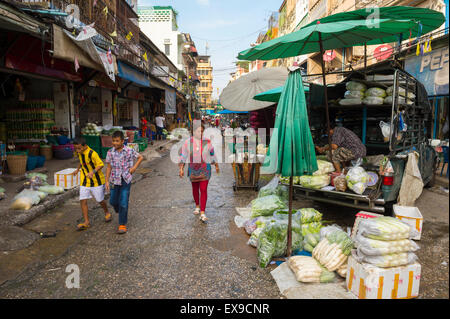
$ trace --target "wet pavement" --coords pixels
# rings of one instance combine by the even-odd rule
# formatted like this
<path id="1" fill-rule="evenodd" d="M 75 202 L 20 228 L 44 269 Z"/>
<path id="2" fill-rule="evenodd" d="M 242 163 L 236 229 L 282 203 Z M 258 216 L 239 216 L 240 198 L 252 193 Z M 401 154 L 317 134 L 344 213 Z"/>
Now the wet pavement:
<path id="1" fill-rule="evenodd" d="M 0 252 L 0 298 L 225 298 L 281 298 L 280 292 L 270 274 L 274 266 L 263 269 L 258 267 L 255 249 L 247 245 L 248 235 L 234 225 L 235 207 L 245 207 L 257 194 L 251 190 L 241 190 L 236 193 L 232 190 L 233 176 L 230 164 L 221 164 L 221 173 L 218 177 L 214 172 L 208 189 L 207 224 L 203 224 L 192 213 L 194 205 L 191 195 L 191 187 L 187 178 L 179 179 L 177 166 L 171 162 L 167 152 L 162 157 L 143 165 L 141 172 L 146 178 L 133 185 L 130 201 L 129 232 L 124 235 L 116 235 L 118 215 L 113 215 L 113 223 L 104 224 L 102 210 L 91 206 L 92 228 L 82 233 L 73 230 L 81 214 L 77 198 L 70 200 L 63 206 L 45 214 L 23 228 L 32 232 L 56 232 L 56 237 L 39 239 L 24 250 Z M 419 298 L 448 298 L 448 196 L 425 190 L 417 204 L 425 217 L 424 230 L 418 254 L 423 268 Z M 296 200 L 293 208 L 313 207 L 322 212 L 325 220 L 346 227 L 353 226 L 355 210 L 316 203 L 304 200 Z M 80 288 L 67 289 L 66 284 L 66 266 L 76 264 L 80 270 Z"/>

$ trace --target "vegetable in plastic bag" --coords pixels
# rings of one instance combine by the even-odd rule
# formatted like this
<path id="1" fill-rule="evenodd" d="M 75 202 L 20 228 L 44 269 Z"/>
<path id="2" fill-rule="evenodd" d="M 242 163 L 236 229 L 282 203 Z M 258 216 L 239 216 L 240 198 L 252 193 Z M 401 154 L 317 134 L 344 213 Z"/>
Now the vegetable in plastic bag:
<path id="1" fill-rule="evenodd" d="M 368 105 L 383 105 L 384 103 L 384 99 L 383 97 L 379 97 L 369 96 L 365 98 L 364 99 L 362 102 L 363 104 Z"/>
<path id="2" fill-rule="evenodd" d="M 391 95 L 389 96 L 387 96 L 384 100 L 384 104 L 392 104 L 393 102 L 393 96 Z M 398 97 L 398 104 L 402 105 L 406 104 L 405 102 L 405 98 L 403 97 Z M 407 99 L 407 104 L 409 105 L 413 105 L 414 103 L 415 102 L 410 99 Z"/>
<path id="3" fill-rule="evenodd" d="M 304 250 L 312 253 L 312 252 L 316 246 L 317 246 L 320 241 L 320 233 L 319 232 L 315 233 L 309 233 L 304 236 L 304 242 L 303 240 Z"/>
<path id="4" fill-rule="evenodd" d="M 363 99 L 364 97 L 364 91 L 346 91 L 344 95 L 344 98 L 347 99 Z"/>
<path id="5" fill-rule="evenodd" d="M 357 233 L 365 237 L 372 239 L 388 241 L 400 240 L 405 239 L 410 239 L 418 235 L 418 231 L 414 228 L 400 220 L 396 218 L 384 216 L 385 217 L 380 217 L 368 219 L 363 219 L 359 222 L 358 229 Z"/>
<path id="6" fill-rule="evenodd" d="M 252 201 L 251 204 L 252 218 L 260 216 L 272 216 L 275 211 L 279 210 L 283 210 L 287 208 L 285 203 L 279 196 L 275 195 L 268 195 L 270 196 L 260 197 Z"/>
<path id="7" fill-rule="evenodd" d="M 51 195 L 59 194 L 64 192 L 64 188 L 63 187 L 48 185 L 44 186 L 39 187 L 39 191 L 44 192 L 48 194 L 53 194 Z"/>
<path id="8" fill-rule="evenodd" d="M 299 213 L 300 211 L 301 217 L 301 223 L 303 224 L 315 222 L 318 222 L 322 220 L 322 213 L 321 213 L 313 208 L 303 208 L 298 210 Z"/>
<path id="9" fill-rule="evenodd" d="M 373 265 L 377 267 L 385 268 L 402 266 L 410 264 L 415 262 L 418 260 L 417 256 L 413 253 L 403 253 L 393 254 L 374 256 L 370 256 L 362 254 L 359 252 L 353 255 L 358 262 L 363 263 L 368 263 Z"/>
<path id="10" fill-rule="evenodd" d="M 288 265 L 295 275 L 297 280 L 300 282 L 311 283 L 326 283 L 334 281 L 335 277 L 334 273 L 327 270 L 317 262 L 314 258 L 307 256 L 293 256 L 288 259 Z"/>
<path id="11" fill-rule="evenodd" d="M 321 160 L 317 160 L 318 170 L 313 173 L 314 176 L 321 175 L 325 175 L 331 173 L 335 171 L 334 165 L 330 162 Z"/>
<path id="12" fill-rule="evenodd" d="M 365 96 L 368 97 L 379 97 L 383 98 L 387 96 L 386 92 L 387 91 L 381 88 L 376 87 L 372 87 L 365 92 Z"/>
<path id="13" fill-rule="evenodd" d="M 289 214 L 289 210 L 279 210 L 273 213 L 273 219 L 283 221 L 288 222 Z M 292 211 L 292 221 L 293 223 L 302 224 L 301 219 L 301 213 L 297 211 Z"/>
<path id="14" fill-rule="evenodd" d="M 302 235 L 305 236 L 308 234 L 311 234 L 320 233 L 321 230 L 323 226 L 321 222 L 320 221 L 318 222 L 314 222 L 303 224 L 301 225 L 302 229 Z"/>
<path id="15" fill-rule="evenodd" d="M 10 209 L 15 210 L 29 210 L 33 206 L 32 199 L 28 197 L 21 197 L 19 198 L 18 198 L 11 204 Z"/>
<path id="16" fill-rule="evenodd" d="M 258 239 L 257 254 L 260 267 L 265 268 L 269 264 L 273 257 L 279 257 L 285 254 L 287 246 L 287 236 L 288 222 L 277 220 L 266 225 L 260 234 Z M 293 251 L 302 249 L 302 243 L 303 239 L 300 225 L 296 223 L 292 223 L 292 249 Z"/>
<path id="17" fill-rule="evenodd" d="M 335 177 L 333 182 L 336 189 L 336 191 L 345 192 L 347 189 L 347 183 L 345 177 L 345 175 L 342 175 Z"/>
<path id="18" fill-rule="evenodd" d="M 399 87 L 398 94 L 400 96 L 406 97 L 406 92 L 405 88 L 401 87 Z M 392 96 L 393 94 L 394 86 L 390 86 L 386 91 L 387 95 Z M 408 92 L 408 99 L 414 99 L 416 97 L 414 93 L 410 92 L 412 91 L 410 89 Z"/>
<path id="19" fill-rule="evenodd" d="M 347 262 L 348 257 L 350 254 L 353 247 L 353 242 L 351 238 L 344 231 L 336 230 L 331 232 L 327 233 L 326 237 L 322 239 L 319 243 L 314 249 L 312 255 L 318 261 L 325 267 L 330 271 L 334 271 Z"/>
<path id="20" fill-rule="evenodd" d="M 278 190 L 277 188 L 279 184 L 280 180 L 281 179 L 277 176 L 275 176 L 270 182 L 259 190 L 258 197 L 262 197 L 272 195 L 278 195 Z"/>
<path id="21" fill-rule="evenodd" d="M 349 91 L 365 91 L 367 88 L 367 86 L 363 83 L 358 82 L 354 81 L 350 81 L 346 83 L 346 89 Z"/>
<path id="22" fill-rule="evenodd" d="M 300 177 L 300 183 L 303 187 L 308 188 L 316 189 L 320 189 L 330 184 L 330 176 L 328 175 L 321 175 L 311 176 L 305 175 Z"/>
<path id="23" fill-rule="evenodd" d="M 356 193 L 359 194 L 363 194 L 366 188 L 370 178 L 369 174 L 360 166 L 362 162 L 363 161 L 359 160 L 358 161 L 355 166 L 351 168 L 348 172 L 346 176 L 347 186 Z"/>
<path id="24" fill-rule="evenodd" d="M 413 252 L 419 250 L 419 246 L 413 241 L 409 239 L 396 240 L 392 241 L 386 241 L 371 239 L 358 234 L 355 239 L 355 242 L 357 247 L 358 253 L 365 255 L 373 256 L 378 255 L 385 255 L 397 253 L 409 252 Z"/>
<path id="25" fill-rule="evenodd" d="M 349 99 L 345 98 L 347 99 L 341 99 L 339 102 L 340 105 L 361 105 L 362 103 L 362 99 L 360 98 L 352 98 L 354 99 L 347 98 Z"/>
<path id="26" fill-rule="evenodd" d="M 39 177 L 42 181 L 47 182 L 47 180 L 48 176 L 46 174 L 38 173 L 27 173 L 26 176 L 27 179 L 32 179 L 34 177 Z"/>
<path id="27" fill-rule="evenodd" d="M 14 199 L 23 198 L 29 198 L 31 201 L 32 205 L 38 205 L 41 200 L 41 199 L 45 198 L 45 195 L 42 194 L 42 192 L 26 189 L 24 189 L 18 194 L 14 197 Z"/>

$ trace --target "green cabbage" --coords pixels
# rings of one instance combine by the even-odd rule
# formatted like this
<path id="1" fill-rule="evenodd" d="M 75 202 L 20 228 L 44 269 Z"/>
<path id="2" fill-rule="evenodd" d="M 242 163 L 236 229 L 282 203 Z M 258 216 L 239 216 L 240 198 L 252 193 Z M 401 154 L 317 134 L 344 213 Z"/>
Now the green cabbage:
<path id="1" fill-rule="evenodd" d="M 304 224 L 313 222 L 317 222 L 322 220 L 322 214 L 318 211 L 313 208 L 301 208 L 303 209 L 299 209 L 299 211 L 301 214 L 301 223 Z"/>
<path id="2" fill-rule="evenodd" d="M 300 183 L 303 187 L 308 188 L 316 189 L 320 189 L 330 184 L 330 176 L 328 175 L 323 175 L 311 176 L 305 175 L 300 177 Z"/>

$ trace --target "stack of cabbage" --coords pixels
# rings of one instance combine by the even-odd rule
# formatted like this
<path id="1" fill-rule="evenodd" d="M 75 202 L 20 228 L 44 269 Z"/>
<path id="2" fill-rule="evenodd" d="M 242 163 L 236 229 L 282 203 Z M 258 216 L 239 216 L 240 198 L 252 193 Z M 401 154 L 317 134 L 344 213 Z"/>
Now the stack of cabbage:
<path id="1" fill-rule="evenodd" d="M 385 97 L 384 102 L 386 104 L 392 104 L 393 100 L 393 94 L 394 86 L 390 86 L 386 91 L 387 96 Z M 399 87 L 398 98 L 398 104 L 405 104 L 406 91 L 404 87 Z M 407 95 L 408 95 L 407 100 L 407 104 L 410 105 L 414 104 L 415 94 L 409 91 Z"/>
<path id="2" fill-rule="evenodd" d="M 313 208 L 303 208 L 297 211 L 301 214 L 302 234 L 304 237 L 303 245 L 305 251 L 312 252 L 315 247 L 319 243 L 320 239 L 320 231 L 322 227 L 322 214 L 318 211 Z"/>
<path id="3" fill-rule="evenodd" d="M 100 131 L 96 124 L 91 123 L 87 123 L 86 127 L 83 129 L 82 130 L 82 135 L 93 136 L 100 136 L 101 129 Z"/>
<path id="4" fill-rule="evenodd" d="M 383 268 L 403 266 L 415 262 L 418 258 L 413 252 L 418 250 L 419 246 L 410 239 L 418 233 L 415 229 L 398 219 L 391 217 L 380 217 L 376 218 L 366 219 L 360 221 L 355 239 L 356 252 L 352 254 L 358 262 L 363 262 L 371 264 L 375 266 Z"/>
<path id="5" fill-rule="evenodd" d="M 347 91 L 345 92 L 344 99 L 341 99 L 339 102 L 340 105 L 360 105 L 365 96 L 365 92 L 367 88 L 365 84 L 359 82 L 351 81 L 346 83 L 346 87 Z"/>
<path id="6" fill-rule="evenodd" d="M 332 163 L 322 160 L 317 160 L 318 170 L 314 172 L 312 176 L 306 175 L 301 176 L 299 179 L 300 185 L 306 188 L 320 189 L 329 185 L 330 183 L 330 176 L 327 174 L 334 172 L 335 169 Z M 295 179 L 294 182 L 295 184 Z"/>
<path id="7" fill-rule="evenodd" d="M 269 264 L 273 257 L 281 257 L 286 253 L 287 243 L 287 238 L 288 220 L 285 214 L 275 215 L 275 213 L 273 219 L 264 227 L 259 235 L 257 247 L 257 255 L 260 267 L 264 268 Z M 302 245 L 303 239 L 301 231 L 301 226 L 299 218 L 292 218 L 292 250 L 302 250 Z"/>
<path id="8" fill-rule="evenodd" d="M 338 275 L 345 276 L 347 261 L 353 247 L 353 241 L 346 233 L 337 227 L 332 226 L 322 228 L 321 233 L 321 240 L 312 252 L 312 256 L 329 271 L 338 271 Z"/>
<path id="9" fill-rule="evenodd" d="M 294 273 L 298 281 L 306 283 L 323 283 L 332 282 L 335 278 L 334 272 L 330 272 L 317 262 L 314 258 L 306 256 L 294 256 L 289 258 L 288 263 L 289 267 Z"/>
<path id="10" fill-rule="evenodd" d="M 365 97 L 363 101 L 362 100 L 363 104 L 370 105 L 381 105 L 384 103 L 384 99 L 387 95 L 385 90 L 377 87 L 372 87 L 365 92 Z"/>

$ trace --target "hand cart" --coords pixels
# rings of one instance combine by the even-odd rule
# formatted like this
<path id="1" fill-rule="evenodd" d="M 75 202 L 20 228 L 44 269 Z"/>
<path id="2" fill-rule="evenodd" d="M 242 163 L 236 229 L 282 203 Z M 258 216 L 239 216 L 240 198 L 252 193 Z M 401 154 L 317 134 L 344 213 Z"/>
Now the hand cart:
<path id="1" fill-rule="evenodd" d="M 232 163 L 233 170 L 235 181 L 233 184 L 233 190 L 235 191 L 240 188 L 252 188 L 256 191 L 259 191 L 259 182 L 260 170 L 261 164 L 256 162 L 257 163 L 249 163 L 247 160 L 243 163 Z"/>

